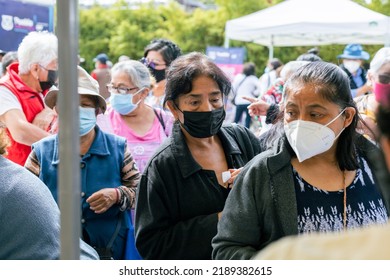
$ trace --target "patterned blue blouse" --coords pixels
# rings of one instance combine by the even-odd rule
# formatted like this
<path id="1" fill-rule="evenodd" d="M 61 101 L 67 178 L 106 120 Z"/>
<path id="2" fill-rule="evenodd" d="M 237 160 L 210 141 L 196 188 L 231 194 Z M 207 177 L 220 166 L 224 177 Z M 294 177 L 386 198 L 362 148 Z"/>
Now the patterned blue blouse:
<path id="1" fill-rule="evenodd" d="M 324 232 L 341 231 L 344 229 L 343 224 L 344 202 L 344 190 L 334 191 L 329 191 L 321 190 L 309 184 L 299 175 L 297 171 L 293 168 L 298 215 L 298 233 L 303 234 L 314 232 Z M 387 223 L 388 213 L 381 194 L 376 186 L 375 179 L 367 162 L 363 157 L 359 158 L 361 168 L 358 169 L 354 180 L 347 188 L 347 229 L 363 227 L 373 224 L 383 224 Z"/>

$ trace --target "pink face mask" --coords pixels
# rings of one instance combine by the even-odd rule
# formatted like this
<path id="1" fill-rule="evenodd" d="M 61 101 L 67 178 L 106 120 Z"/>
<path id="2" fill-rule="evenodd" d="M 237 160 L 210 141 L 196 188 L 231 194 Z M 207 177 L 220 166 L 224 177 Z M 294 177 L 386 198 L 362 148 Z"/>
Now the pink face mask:
<path id="1" fill-rule="evenodd" d="M 390 107 L 390 84 L 388 84 L 374 83 L 373 88 L 373 89 L 375 96 L 376 101 L 382 105 L 384 107 Z"/>

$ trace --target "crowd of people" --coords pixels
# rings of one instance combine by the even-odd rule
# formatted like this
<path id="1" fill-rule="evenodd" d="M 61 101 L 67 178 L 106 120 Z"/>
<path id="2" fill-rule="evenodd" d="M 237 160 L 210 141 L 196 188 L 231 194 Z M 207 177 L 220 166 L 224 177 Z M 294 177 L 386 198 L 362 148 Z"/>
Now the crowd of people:
<path id="1" fill-rule="evenodd" d="M 144 49 L 144 57 L 133 59 L 123 54 L 115 65 L 111 63 L 107 54 L 101 53 L 94 58 L 95 68 L 90 74 L 79 64 L 75 70 L 78 74 L 80 157 L 81 259 L 202 259 L 332 258 L 330 242 L 341 245 L 333 250 L 342 250 L 344 240 L 351 236 L 355 239 L 384 234 L 387 230 L 390 205 L 390 150 L 388 124 L 390 105 L 390 48 L 382 48 L 375 55 L 367 72 L 361 65 L 371 57 L 359 44 L 348 44 L 338 58 L 342 60 L 340 65 L 322 61 L 316 48 L 284 64 L 278 58 L 269 61 L 263 75 L 257 77 L 255 64 L 249 61 L 233 81 L 206 55 L 198 52 L 183 54 L 179 46 L 170 40 L 159 38 L 151 41 Z M 6 207 L 1 211 L 0 224 L 13 221 L 0 236 L 5 245 L 0 251 L 0 259 L 59 259 L 59 196 L 57 184 L 59 159 L 58 119 L 62 116 L 57 105 L 58 95 L 65 94 L 58 86 L 58 41 L 54 34 L 46 32 L 31 32 L 24 38 L 16 52 L 1 52 L 3 76 L 0 80 L 0 163 L 2 170 L 0 199 Z M 260 117 L 268 126 L 258 134 L 251 130 L 252 117 Z M 236 110 L 234 122 L 226 123 L 226 103 L 234 102 Z M 318 244 L 318 251 L 315 256 L 305 252 L 303 244 Z M 342 258 L 352 258 L 345 253 Z M 362 258 L 373 256 L 361 254 Z"/>

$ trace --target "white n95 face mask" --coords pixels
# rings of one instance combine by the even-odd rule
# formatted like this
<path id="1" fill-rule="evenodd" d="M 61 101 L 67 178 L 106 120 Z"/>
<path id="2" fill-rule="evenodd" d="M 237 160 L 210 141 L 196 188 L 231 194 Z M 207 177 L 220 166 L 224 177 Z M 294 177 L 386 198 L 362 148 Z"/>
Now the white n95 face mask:
<path id="1" fill-rule="evenodd" d="M 351 60 L 349 61 L 344 61 L 343 64 L 346 69 L 352 74 L 352 73 L 356 73 L 356 72 L 360 67 L 360 62 L 358 61 Z"/>
<path id="2" fill-rule="evenodd" d="M 328 126 L 338 118 L 345 110 L 344 108 L 333 120 L 331 120 L 328 124 L 324 125 L 315 122 L 299 120 L 293 121 L 284 125 L 284 129 L 288 140 L 297 157 L 299 162 L 303 162 L 305 160 L 322 153 L 330 149 L 334 142 L 339 136 L 345 128 L 344 127 L 336 137 L 335 134 Z"/>

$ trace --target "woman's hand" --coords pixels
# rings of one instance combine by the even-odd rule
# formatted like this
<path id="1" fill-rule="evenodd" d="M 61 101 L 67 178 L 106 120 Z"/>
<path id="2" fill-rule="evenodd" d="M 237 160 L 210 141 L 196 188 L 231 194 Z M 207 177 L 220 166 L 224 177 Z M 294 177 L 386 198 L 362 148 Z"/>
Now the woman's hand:
<path id="1" fill-rule="evenodd" d="M 265 101 L 254 98 L 246 97 L 241 97 L 244 99 L 251 102 L 251 104 L 247 107 L 248 109 L 249 114 L 251 117 L 258 116 L 266 116 L 267 112 L 271 105 L 266 102 Z"/>
<path id="2" fill-rule="evenodd" d="M 230 169 L 228 170 L 231 174 L 230 180 L 229 178 L 226 183 L 228 184 L 228 188 L 232 188 L 233 184 L 235 179 L 241 171 L 242 169 L 242 167 L 238 169 Z"/>
<path id="3" fill-rule="evenodd" d="M 52 123 L 54 123 L 55 122 L 57 118 L 57 114 L 52 109 L 48 108 L 44 108 L 41 112 L 36 115 L 32 123 L 33 124 L 38 127 L 44 130 L 45 131 L 49 132 L 51 128 Z"/>
<path id="4" fill-rule="evenodd" d="M 117 192 L 115 188 L 104 188 L 92 194 L 92 195 L 85 201 L 90 204 L 90 209 L 96 213 L 96 214 L 100 214 L 106 212 L 110 207 L 116 203 L 117 199 Z"/>

